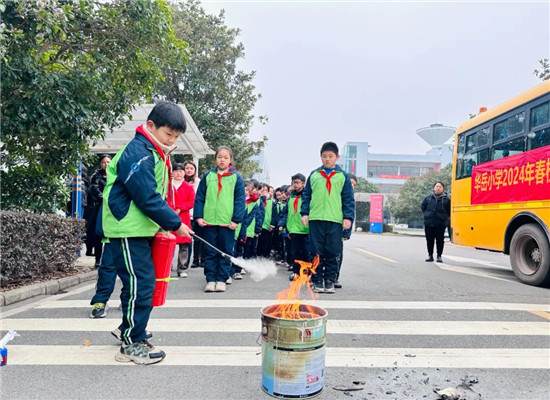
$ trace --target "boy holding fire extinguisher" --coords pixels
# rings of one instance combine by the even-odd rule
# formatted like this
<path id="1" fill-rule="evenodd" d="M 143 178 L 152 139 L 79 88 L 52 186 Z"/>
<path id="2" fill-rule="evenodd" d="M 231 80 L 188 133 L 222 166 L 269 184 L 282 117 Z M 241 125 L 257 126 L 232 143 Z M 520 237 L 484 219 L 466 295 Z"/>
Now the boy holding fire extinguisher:
<path id="1" fill-rule="evenodd" d="M 146 328 L 152 308 L 152 299 L 155 286 L 155 272 L 151 251 L 152 239 L 160 228 L 172 231 L 181 236 L 189 237 L 193 232 L 168 205 L 166 201 L 171 170 L 169 154 L 175 147 L 176 140 L 186 129 L 185 118 L 180 108 L 173 102 L 161 101 L 153 109 L 147 118 L 147 122 L 137 128 L 135 137 L 117 153 L 107 168 L 107 182 L 103 196 L 102 221 L 107 251 L 110 261 L 116 266 L 118 275 L 122 281 L 121 301 L 123 317 L 120 328 L 122 343 L 120 349 L 114 358 L 120 362 L 133 362 L 137 364 L 153 364 L 162 361 L 166 356 L 165 352 L 152 346 L 147 340 Z"/>

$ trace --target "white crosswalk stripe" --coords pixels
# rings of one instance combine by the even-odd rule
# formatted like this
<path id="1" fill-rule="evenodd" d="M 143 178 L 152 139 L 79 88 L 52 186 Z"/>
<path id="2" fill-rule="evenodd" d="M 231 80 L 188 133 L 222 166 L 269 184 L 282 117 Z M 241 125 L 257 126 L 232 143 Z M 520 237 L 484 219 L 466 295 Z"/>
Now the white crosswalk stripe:
<path id="1" fill-rule="evenodd" d="M 522 335 L 526 336 L 549 335 L 550 329 L 550 322 L 508 322 L 486 321 L 370 321 L 348 320 L 327 320 L 327 333 L 336 334 L 391 335 Z M 149 319 L 148 329 L 157 332 L 260 332 L 261 324 L 259 319 Z M 81 331 L 94 332 L 109 331 L 115 328 L 118 322 L 108 319 L 101 320 L 64 318 L 58 319 L 43 318 L 43 319 L 26 318 L 22 319 L 5 319 L 3 323 L 4 329 L 52 331 Z"/>
<path id="2" fill-rule="evenodd" d="M 418 301 L 414 302 L 398 301 L 356 301 L 334 300 L 307 300 L 302 303 L 317 305 L 328 309 L 377 309 L 390 310 L 403 309 L 432 310 L 436 309 L 443 310 L 499 310 L 522 311 L 530 311 L 537 310 L 550 312 L 550 304 L 508 303 L 482 302 L 458 302 Z M 167 300 L 162 308 L 256 308 L 260 309 L 268 305 L 286 303 L 283 301 L 273 301 L 262 299 L 258 299 L 234 300 L 230 299 L 197 300 L 185 299 L 187 300 Z M 51 309 L 68 308 L 90 308 L 90 302 L 87 300 L 68 300 L 56 301 L 54 300 L 41 303 L 37 308 Z"/>
<path id="3" fill-rule="evenodd" d="M 394 367 L 435 368 L 495 368 L 550 369 L 550 351 L 549 347 L 529 348 L 472 348 L 436 347 L 432 348 L 360 347 L 331 347 L 329 342 L 326 359 L 326 367 L 365 368 Z M 327 335 L 357 335 L 366 338 L 370 335 L 399 336 L 421 336 L 446 339 L 461 336 L 487 337 L 502 336 L 540 337 L 550 340 L 550 321 L 503 321 L 379 320 L 357 320 L 328 318 L 327 325 Z M 178 334 L 197 332 L 212 334 L 260 334 L 261 326 L 259 310 L 275 302 L 261 299 L 203 299 L 199 300 L 168 300 L 164 307 L 172 309 L 187 309 L 210 310 L 234 308 L 258 310 L 258 318 L 151 318 L 148 328 L 161 338 L 163 333 Z M 117 348 L 115 343 L 111 345 L 100 344 L 80 345 L 38 345 L 32 344 L 10 344 L 10 365 L 113 365 L 126 366 L 115 361 L 113 355 Z M 413 310 L 420 312 L 427 310 L 472 311 L 531 312 L 544 318 L 550 311 L 550 304 L 475 302 L 418 302 L 316 300 L 307 302 L 330 310 L 371 310 L 384 312 L 391 310 Z M 261 346 L 162 346 L 168 355 L 161 365 L 170 366 L 198 365 L 205 366 L 261 366 Z M 33 332 L 64 332 L 68 334 L 82 332 L 84 337 L 99 337 L 97 332 L 108 332 L 116 327 L 119 319 L 59 318 L 18 318 L 12 312 L 1 321 L 1 330 L 15 329 L 22 334 Z M 63 315 L 62 310 L 90 308 L 88 300 L 66 300 L 61 297 L 39 302 L 34 306 L 36 310 L 59 310 L 59 315 Z M 27 308 L 18 312 L 31 310 Z"/>
<path id="4" fill-rule="evenodd" d="M 392 366 L 419 368 L 509 368 L 542 369 L 549 368 L 550 349 L 487 349 L 409 348 L 405 349 L 393 348 L 329 348 L 327 350 L 326 367 L 385 367 Z M 112 354 L 117 347 L 112 346 L 35 346 L 11 345 L 10 365 L 132 365 L 116 363 Z M 178 365 L 227 366 L 261 366 L 260 347 L 244 347 L 162 346 L 168 355 L 161 365 L 170 366 Z"/>

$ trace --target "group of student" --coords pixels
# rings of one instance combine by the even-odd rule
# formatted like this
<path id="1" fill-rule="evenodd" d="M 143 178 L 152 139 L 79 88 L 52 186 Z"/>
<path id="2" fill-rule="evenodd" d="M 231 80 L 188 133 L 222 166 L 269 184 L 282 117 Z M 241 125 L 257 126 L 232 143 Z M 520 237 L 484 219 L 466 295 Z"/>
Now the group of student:
<path id="1" fill-rule="evenodd" d="M 339 157 L 337 144 L 330 142 L 324 143 L 320 151 L 322 166 L 312 171 L 307 179 L 301 173 L 292 176 L 292 190 L 289 197 L 280 187 L 275 193 L 275 202 L 270 187 L 253 181 L 244 181 L 233 165 L 233 152 L 226 146 L 219 147 L 215 154 L 215 167 L 204 174 L 200 180 L 192 180 L 197 190 L 190 190 L 185 179 L 185 166 L 176 165 L 172 169 L 169 155 L 181 133 L 185 132 L 186 124 L 182 111 L 174 102 L 161 101 L 153 108 L 145 124 L 138 127 L 135 136 L 112 160 L 107 167 L 101 221 L 105 245 L 99 270 L 97 293 L 102 286 L 112 291 L 114 278 L 105 284 L 105 276 L 115 271 L 122 281 L 121 300 L 122 322 L 112 333 L 123 343 L 115 356 L 116 361 L 152 364 L 162 361 L 167 355 L 148 341 L 153 335 L 146 329 L 150 314 L 155 278 L 151 249 L 153 238 L 160 229 L 175 232 L 181 245 L 178 254 L 178 273 L 181 277 L 189 263 L 188 251 L 192 236 L 200 229 L 200 237 L 214 247 L 204 246 L 203 264 L 206 281 L 205 292 L 223 292 L 230 281 L 242 278 L 242 271 L 216 250 L 239 257 L 269 256 L 273 247 L 292 266 L 294 274 L 299 273 L 294 260 L 311 261 L 314 255 L 319 256 L 319 264 L 311 279 L 313 291 L 333 293 L 338 276 L 345 232 L 350 232 L 355 213 L 355 206 L 352 183 L 349 176 L 336 163 Z M 195 230 L 191 229 L 191 211 L 194 224 Z M 284 249 L 290 248 L 290 258 Z M 91 302 L 98 301 L 97 294 Z"/>
<path id="2" fill-rule="evenodd" d="M 247 259 L 258 257 L 278 257 L 280 265 L 287 265 L 292 272 L 290 279 L 294 280 L 301 270 L 298 260 L 312 262 L 315 256 L 319 254 L 319 266 L 311 278 L 312 290 L 318 293 L 334 293 L 336 287 L 342 287 L 338 281 L 343 249 L 343 241 L 350 236 L 355 210 L 352 179 L 335 164 L 339 157 L 337 144 L 328 141 L 321 148 L 322 166 L 313 171 L 307 179 L 300 173 L 292 176 L 291 188 L 282 187 L 275 190 L 269 185 L 252 180 L 245 181 L 233 167 L 233 153 L 228 147 L 220 147 L 215 154 L 216 167 L 206 173 L 198 186 L 194 206 L 195 223 L 203 229 L 201 237 L 224 253 Z M 233 281 L 242 279 L 244 271 L 207 245 L 204 258 L 204 271 L 206 278 L 205 292 L 224 292 Z"/>

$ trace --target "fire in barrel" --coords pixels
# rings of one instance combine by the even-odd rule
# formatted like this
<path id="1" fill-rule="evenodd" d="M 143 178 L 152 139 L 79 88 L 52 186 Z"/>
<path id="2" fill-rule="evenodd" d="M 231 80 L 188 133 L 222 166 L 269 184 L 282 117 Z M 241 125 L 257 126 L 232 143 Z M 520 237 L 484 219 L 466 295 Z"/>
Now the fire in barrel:
<path id="1" fill-rule="evenodd" d="M 279 303 L 262 308 L 262 390 L 275 397 L 284 398 L 308 398 L 318 395 L 324 388 L 326 328 L 327 311 L 319 307 L 301 303 L 299 297 L 301 289 L 305 286 L 311 297 L 316 298 L 308 283 L 310 275 L 315 273 L 318 262 L 317 257 L 313 263 L 299 262 L 301 266 L 300 274 L 291 282 L 289 288 L 279 293 L 277 299 Z"/>

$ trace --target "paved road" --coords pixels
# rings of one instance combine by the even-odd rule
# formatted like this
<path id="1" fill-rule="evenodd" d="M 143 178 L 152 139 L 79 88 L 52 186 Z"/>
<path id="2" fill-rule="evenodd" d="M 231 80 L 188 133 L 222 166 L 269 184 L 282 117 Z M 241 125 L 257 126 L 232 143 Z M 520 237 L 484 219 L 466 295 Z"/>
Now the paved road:
<path id="1" fill-rule="evenodd" d="M 318 399 L 435 399 L 434 390 L 457 386 L 467 374 L 480 380 L 470 387 L 484 399 L 550 399 L 550 290 L 522 285 L 514 278 L 507 256 L 446 244 L 443 264 L 425 263 L 425 238 L 366 234 L 356 234 L 346 243 L 342 279 L 344 287 L 335 294 L 323 294 L 314 302 L 328 310 L 325 389 Z M 278 291 L 288 287 L 288 273 L 280 267 L 276 276 L 255 284 L 249 277 L 230 286 L 227 293 L 204 293 L 202 269 L 192 269 L 189 278 L 171 282 L 166 306 L 153 310 L 149 327 L 154 333 L 153 343 L 166 349 L 167 357 L 161 364 L 153 366 L 120 365 L 113 360 L 118 345 L 108 332 L 119 324 L 118 284 L 106 319 L 89 320 L 89 302 L 94 285 L 86 284 L 59 295 L 39 298 L 2 309 L 2 330 L 15 329 L 22 335 L 9 344 L 9 365 L 0 369 L 1 399 L 268 399 L 261 389 L 261 348 L 257 343 L 261 327 L 260 309 L 274 300 Z M 346 394 L 332 388 L 338 385 L 350 385 L 354 381 L 364 381 L 363 390 Z"/>

